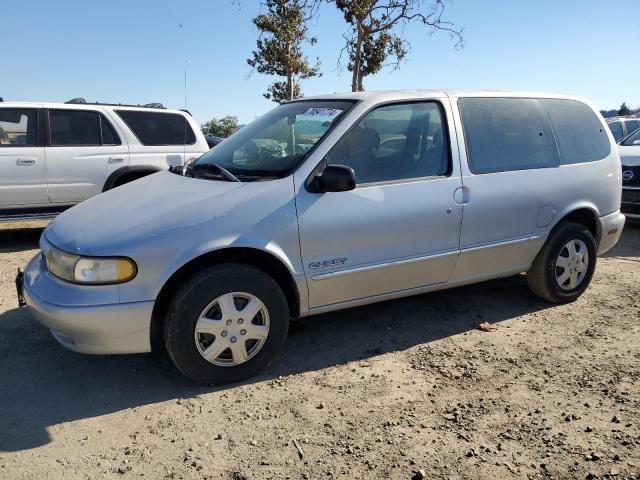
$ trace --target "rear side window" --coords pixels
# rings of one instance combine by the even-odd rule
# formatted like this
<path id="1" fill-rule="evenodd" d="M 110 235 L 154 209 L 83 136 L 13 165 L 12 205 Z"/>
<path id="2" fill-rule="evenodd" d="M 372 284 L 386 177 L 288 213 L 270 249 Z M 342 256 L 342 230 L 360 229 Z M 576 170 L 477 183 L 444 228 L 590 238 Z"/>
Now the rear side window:
<path id="1" fill-rule="evenodd" d="M 97 112 L 93 111 L 71 110 L 49 110 L 50 130 L 50 142 L 52 146 L 93 146 L 100 145 L 100 131 L 99 118 Z"/>
<path id="2" fill-rule="evenodd" d="M 37 110 L 33 109 L 25 109 L 3 108 L 0 111 L 0 147 L 33 146 L 37 145 Z"/>
<path id="3" fill-rule="evenodd" d="M 540 101 L 548 113 L 555 135 L 560 153 L 560 164 L 574 164 L 600 160 L 609 155 L 611 148 L 610 142 L 601 123 L 592 110 L 586 105 L 578 101 L 562 99 L 541 99 Z"/>
<path id="4" fill-rule="evenodd" d="M 547 116 L 538 99 L 518 98 L 460 98 L 458 103 L 463 123 L 471 172 L 478 174 L 529 169 L 556 167 L 559 163 L 558 152 Z"/>
<path id="5" fill-rule="evenodd" d="M 50 146 L 89 146 L 112 145 L 121 145 L 120 139 L 110 123 L 103 115 L 95 111 L 75 110 L 49 110 L 50 134 Z"/>
<path id="6" fill-rule="evenodd" d="M 624 133 L 622 127 L 621 122 L 612 122 L 607 124 L 612 133 L 617 143 L 620 140 L 624 137 Z"/>
<path id="7" fill-rule="evenodd" d="M 171 113 L 121 110 L 115 111 L 123 120 L 133 132 L 142 144 L 149 146 L 178 145 L 192 145 L 196 141 L 194 133 L 186 118 L 181 115 Z"/>
<path id="8" fill-rule="evenodd" d="M 627 135 L 629 135 L 639 128 L 640 128 L 640 122 L 633 120 L 629 121 L 625 121 L 625 125 L 627 129 Z"/>

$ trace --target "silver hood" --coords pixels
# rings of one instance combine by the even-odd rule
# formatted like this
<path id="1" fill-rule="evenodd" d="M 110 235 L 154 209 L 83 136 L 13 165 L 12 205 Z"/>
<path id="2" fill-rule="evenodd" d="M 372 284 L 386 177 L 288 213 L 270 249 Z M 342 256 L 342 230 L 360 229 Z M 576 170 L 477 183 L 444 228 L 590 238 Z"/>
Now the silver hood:
<path id="1" fill-rule="evenodd" d="M 218 197 L 249 185 L 244 183 L 205 180 L 179 176 L 168 172 L 160 172 L 93 197 L 60 214 L 47 228 L 44 233 L 48 241 L 57 247 L 67 252 L 87 255 L 98 254 L 107 246 L 113 248 L 120 244 L 128 244 L 162 234 L 170 229 L 189 226 L 209 221 L 214 217 L 223 215 L 231 206 L 222 204 Z"/>

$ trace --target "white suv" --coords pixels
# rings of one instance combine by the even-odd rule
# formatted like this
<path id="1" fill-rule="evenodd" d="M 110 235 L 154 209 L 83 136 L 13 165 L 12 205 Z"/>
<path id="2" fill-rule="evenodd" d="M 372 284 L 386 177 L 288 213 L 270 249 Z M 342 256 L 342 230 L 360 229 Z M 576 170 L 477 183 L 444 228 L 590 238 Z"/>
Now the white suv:
<path id="1" fill-rule="evenodd" d="M 189 112 L 165 109 L 161 104 L 148 104 L 144 106 L 130 106 L 110 104 L 89 104 L 80 98 L 66 103 L 36 103 L 0 102 L 0 222 L 50 218 L 69 207 L 99 193 L 155 172 L 190 161 L 208 150 L 207 141 Z"/>

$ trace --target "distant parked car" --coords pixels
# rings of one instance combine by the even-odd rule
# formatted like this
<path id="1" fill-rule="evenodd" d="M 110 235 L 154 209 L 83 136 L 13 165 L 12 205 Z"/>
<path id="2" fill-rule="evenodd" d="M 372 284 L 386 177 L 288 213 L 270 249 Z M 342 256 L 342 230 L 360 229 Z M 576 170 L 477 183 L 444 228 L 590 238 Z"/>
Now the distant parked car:
<path id="1" fill-rule="evenodd" d="M 621 156 L 622 172 L 622 198 L 621 211 L 626 215 L 629 220 L 640 221 L 640 130 L 636 130 L 635 132 L 621 141 L 618 148 Z"/>
<path id="2" fill-rule="evenodd" d="M 252 122 L 187 166 L 185 176 L 163 172 L 83 202 L 56 218 L 41 235 L 40 252 L 17 277 L 18 296 L 64 347 L 80 352 L 110 354 L 165 350 L 181 372 L 200 383 L 233 382 L 252 376 L 268 365 L 284 344 L 291 319 L 527 272 L 528 285 L 537 296 L 554 303 L 571 303 L 587 290 L 599 255 L 616 245 L 626 220 L 620 212 L 621 177 L 619 152 L 604 122 L 589 103 L 574 97 L 476 91 L 411 91 L 363 92 L 321 96 L 284 103 Z"/>
<path id="3" fill-rule="evenodd" d="M 640 128 L 640 119 L 636 118 L 614 118 L 612 119 L 607 119 L 608 126 L 617 142 L 634 132 L 636 130 Z"/>
<path id="4" fill-rule="evenodd" d="M 66 103 L 30 103 L 0 102 L 0 223 L 51 218 L 71 206 L 99 193 L 174 165 L 181 165 L 207 151 L 207 142 L 193 118 L 187 112 L 165 109 L 160 103 L 141 106 L 88 103 L 79 98 Z"/>
<path id="5" fill-rule="evenodd" d="M 224 140 L 224 138 L 212 135 L 213 134 L 206 134 L 205 137 L 207 143 L 210 149 L 214 147 L 220 143 Z"/>

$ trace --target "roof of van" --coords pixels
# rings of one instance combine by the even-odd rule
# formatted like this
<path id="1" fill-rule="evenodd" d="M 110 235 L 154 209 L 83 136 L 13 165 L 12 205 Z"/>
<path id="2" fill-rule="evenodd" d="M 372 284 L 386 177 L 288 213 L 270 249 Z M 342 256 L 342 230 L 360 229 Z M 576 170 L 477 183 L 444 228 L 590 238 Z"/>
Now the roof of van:
<path id="1" fill-rule="evenodd" d="M 512 91 L 481 89 L 407 89 L 403 90 L 396 90 L 353 92 L 336 93 L 309 97 L 304 97 L 304 100 L 374 100 L 382 101 L 386 99 L 411 98 L 458 97 L 473 96 L 496 97 L 514 97 L 537 98 L 553 98 L 574 99 L 583 101 L 584 99 L 571 95 L 556 93 L 535 92 L 523 91 Z"/>

